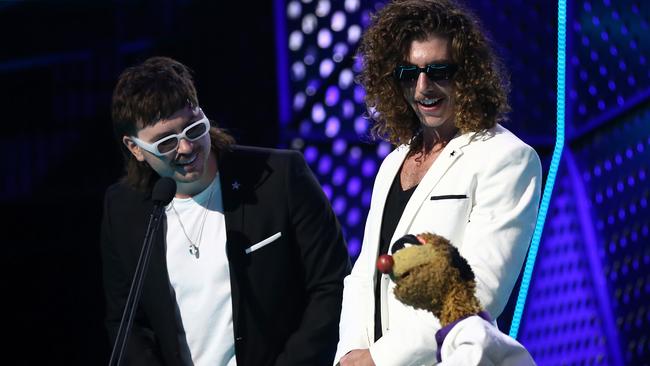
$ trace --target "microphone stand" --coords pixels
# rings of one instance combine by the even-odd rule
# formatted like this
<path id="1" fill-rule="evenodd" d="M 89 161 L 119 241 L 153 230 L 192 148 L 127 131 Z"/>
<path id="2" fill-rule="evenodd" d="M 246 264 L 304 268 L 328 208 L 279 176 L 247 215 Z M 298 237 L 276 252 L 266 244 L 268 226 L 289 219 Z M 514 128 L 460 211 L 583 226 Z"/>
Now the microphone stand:
<path id="1" fill-rule="evenodd" d="M 155 202 L 153 211 L 150 216 L 148 225 L 145 236 L 144 242 L 136 268 L 133 280 L 131 285 L 123 315 L 120 324 L 114 347 L 113 348 L 109 362 L 109 366 L 118 366 L 122 365 L 123 357 L 125 353 L 130 330 L 132 327 L 134 317 L 141 293 L 144 277 L 146 273 L 150 257 L 154 234 L 157 230 L 160 223 L 164 207 L 161 202 Z"/>

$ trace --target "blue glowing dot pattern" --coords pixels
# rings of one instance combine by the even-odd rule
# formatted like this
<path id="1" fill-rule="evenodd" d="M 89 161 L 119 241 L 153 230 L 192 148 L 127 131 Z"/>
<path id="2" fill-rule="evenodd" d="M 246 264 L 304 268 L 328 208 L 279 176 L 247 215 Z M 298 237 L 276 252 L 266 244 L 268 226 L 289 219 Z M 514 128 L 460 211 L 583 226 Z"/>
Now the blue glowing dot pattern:
<path id="1" fill-rule="evenodd" d="M 318 177 L 326 195 L 330 201 L 334 212 L 341 223 L 348 246 L 348 252 L 352 258 L 356 258 L 360 252 L 364 226 L 371 199 L 373 181 L 379 167 L 379 162 L 392 150 L 389 144 L 383 142 L 375 145 L 363 144 L 351 144 L 340 138 L 326 144 L 313 143 L 306 145 L 303 150 L 305 159 Z"/>
<path id="2" fill-rule="evenodd" d="M 285 3 L 285 13 L 288 42 L 290 120 L 282 132 L 282 140 L 292 148 L 302 150 L 307 161 L 319 180 L 343 228 L 351 257 L 355 259 L 359 254 L 365 221 L 369 207 L 372 185 L 381 160 L 391 151 L 390 145 L 371 141 L 369 132 L 370 124 L 363 101 L 365 94 L 364 89 L 353 80 L 360 70 L 360 61 L 353 57 L 363 30 L 368 24 L 371 9 L 379 7 L 379 3 L 370 5 L 360 0 L 333 1 L 327 0 L 310 1 L 290 0 Z"/>
<path id="3" fill-rule="evenodd" d="M 616 125 L 601 129 L 592 139 L 582 145 L 576 153 L 580 162 L 581 178 L 587 188 L 592 209 L 595 229 L 598 240 L 598 254 L 603 265 L 602 271 L 606 279 L 612 300 L 615 325 L 620 336 L 624 362 L 631 365 L 642 364 L 650 359 L 650 275 L 647 269 L 650 265 L 650 163 L 650 108 L 646 107 L 625 117 Z"/>
<path id="4" fill-rule="evenodd" d="M 368 121 L 360 117 L 363 113 L 364 90 L 353 80 L 360 67 L 360 62 L 353 57 L 363 29 L 369 22 L 369 11 L 361 6 L 361 0 L 333 1 L 329 0 L 309 1 L 290 0 L 286 4 L 286 19 L 288 38 L 291 115 L 290 127 L 302 137 L 312 140 L 324 140 L 342 137 L 350 141 L 356 141 L 361 136 L 367 135 Z"/>
<path id="5" fill-rule="evenodd" d="M 625 1 L 595 0 L 576 2 L 573 19 L 569 20 L 568 25 L 572 38 L 571 53 L 567 59 L 573 78 L 573 86 L 567 89 L 567 94 L 572 108 L 570 117 L 578 131 L 590 128 L 608 112 L 636 102 L 640 96 L 648 97 L 648 85 L 650 85 L 650 39 L 647 35 L 649 31 L 650 11 L 650 1 Z"/>
<path id="6" fill-rule="evenodd" d="M 567 176 L 566 167 L 561 164 L 544 234 L 541 243 L 519 334 L 519 341 L 526 346 L 538 365 L 578 365 L 607 364 L 606 332 L 603 327 L 598 309 L 598 299 L 595 293 L 595 286 L 590 275 L 588 259 L 579 220 L 572 183 Z"/>
<path id="7" fill-rule="evenodd" d="M 574 143 L 566 152 L 547 225 L 527 302 L 520 339 L 526 345 L 540 365 L 597 363 L 619 365 L 640 365 L 650 359 L 650 340 L 647 330 L 650 325 L 650 278 L 647 269 L 650 264 L 650 210 L 650 188 L 648 173 L 650 157 L 650 107 L 630 112 L 615 123 L 604 126 Z"/>
<path id="8" fill-rule="evenodd" d="M 497 55 L 504 64 L 511 83 L 510 101 L 512 108 L 509 118 L 503 125 L 532 145 L 551 145 L 555 136 L 556 104 L 556 94 L 557 12 L 557 4 L 538 0 L 534 1 L 514 0 L 509 1 L 481 0 L 465 1 L 478 17 L 491 39 Z"/>

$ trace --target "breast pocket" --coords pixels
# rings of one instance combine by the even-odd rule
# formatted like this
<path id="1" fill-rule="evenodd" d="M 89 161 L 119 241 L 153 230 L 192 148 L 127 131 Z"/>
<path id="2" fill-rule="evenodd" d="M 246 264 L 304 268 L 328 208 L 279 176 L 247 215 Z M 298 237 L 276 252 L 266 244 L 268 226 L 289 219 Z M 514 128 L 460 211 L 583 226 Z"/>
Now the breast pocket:
<path id="1" fill-rule="evenodd" d="M 469 197 L 468 196 L 464 194 L 460 194 L 458 195 L 442 195 L 432 196 L 431 195 L 430 200 L 445 200 L 462 199 L 466 199 Z"/>
<path id="2" fill-rule="evenodd" d="M 282 236 L 282 232 L 278 232 L 273 235 L 249 247 L 245 249 L 245 254 L 250 254 L 268 245 L 273 243 Z"/>
<path id="3" fill-rule="evenodd" d="M 471 207 L 471 198 L 466 194 L 460 193 L 458 194 L 450 194 L 430 195 L 428 200 L 425 201 L 417 215 L 411 228 L 410 233 L 431 232 L 445 237 L 453 241 L 462 239 L 462 234 L 467 224 Z"/>

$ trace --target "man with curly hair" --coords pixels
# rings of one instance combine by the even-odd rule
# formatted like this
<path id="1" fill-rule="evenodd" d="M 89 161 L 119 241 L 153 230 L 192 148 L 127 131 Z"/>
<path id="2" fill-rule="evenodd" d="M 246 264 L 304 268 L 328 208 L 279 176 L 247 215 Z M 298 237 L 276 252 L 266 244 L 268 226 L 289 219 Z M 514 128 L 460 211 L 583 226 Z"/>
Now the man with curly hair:
<path id="1" fill-rule="evenodd" d="M 335 360 L 342 365 L 427 365 L 436 363 L 436 332 L 440 327 L 439 320 L 429 313 L 408 307 L 396 300 L 392 290 L 395 283 L 374 268 L 377 256 L 387 252 L 391 243 L 406 234 L 428 231 L 445 237 L 457 246 L 476 274 L 477 295 L 483 306 L 495 318 L 503 311 L 523 264 L 535 225 L 541 189 L 541 164 L 535 151 L 499 124 L 509 110 L 507 98 L 509 86 L 501 66 L 477 20 L 469 11 L 451 0 L 395 0 L 376 13 L 359 46 L 364 66 L 359 79 L 366 91 L 366 103 L 374 122 L 373 133 L 397 147 L 383 162 L 376 178 L 361 252 L 352 272 L 346 279 L 339 332 L 340 339 Z"/>

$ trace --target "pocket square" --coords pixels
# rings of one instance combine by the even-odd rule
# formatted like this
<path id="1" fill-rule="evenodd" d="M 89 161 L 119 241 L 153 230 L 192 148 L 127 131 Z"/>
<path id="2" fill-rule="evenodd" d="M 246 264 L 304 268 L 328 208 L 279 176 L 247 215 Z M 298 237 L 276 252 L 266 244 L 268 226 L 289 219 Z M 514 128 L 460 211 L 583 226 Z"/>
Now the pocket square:
<path id="1" fill-rule="evenodd" d="M 277 233 L 245 249 L 245 254 L 249 254 L 271 243 L 281 237 L 281 232 L 277 232 Z"/>
<path id="2" fill-rule="evenodd" d="M 464 199 L 468 198 L 467 195 L 441 195 L 437 196 L 431 196 L 430 200 L 435 200 L 454 199 Z"/>

